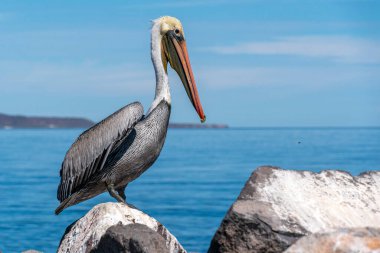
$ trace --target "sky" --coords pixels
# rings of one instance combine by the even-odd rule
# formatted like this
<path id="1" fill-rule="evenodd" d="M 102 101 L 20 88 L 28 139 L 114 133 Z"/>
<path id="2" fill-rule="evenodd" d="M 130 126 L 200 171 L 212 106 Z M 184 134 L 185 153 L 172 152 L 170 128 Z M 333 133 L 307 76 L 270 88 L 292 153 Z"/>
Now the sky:
<path id="1" fill-rule="evenodd" d="M 2 0 L 0 6 L 0 113 L 41 116 L 78 116 L 98 121 L 131 102 L 140 101 L 148 109 L 154 97 L 155 81 L 150 55 L 150 36 L 151 20 L 168 14 L 180 19 L 184 28 L 189 54 L 203 107 L 209 123 L 224 123 L 235 127 L 330 126 L 380 126 L 380 1 L 372 0 L 256 0 L 246 1 L 242 0 L 144 1 L 112 0 L 66 1 L 24 1 Z M 172 99 L 171 122 L 185 122 L 198 123 L 199 119 L 175 71 L 169 70 Z"/>

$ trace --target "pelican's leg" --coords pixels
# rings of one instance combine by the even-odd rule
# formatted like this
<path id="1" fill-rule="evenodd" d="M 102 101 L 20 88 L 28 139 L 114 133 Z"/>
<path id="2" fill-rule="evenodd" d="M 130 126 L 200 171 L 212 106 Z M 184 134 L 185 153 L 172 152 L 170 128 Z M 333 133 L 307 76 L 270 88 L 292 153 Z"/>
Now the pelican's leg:
<path id="1" fill-rule="evenodd" d="M 126 199 L 125 190 L 127 186 L 127 184 L 124 186 L 122 186 L 116 189 L 116 190 L 121 198 L 123 198 L 124 202 L 126 202 Z"/>
<path id="2" fill-rule="evenodd" d="M 115 189 L 114 186 L 114 184 L 110 183 L 112 184 L 106 184 L 107 188 L 108 191 L 111 196 L 115 198 L 118 202 L 126 203 L 125 201 L 119 194 Z"/>

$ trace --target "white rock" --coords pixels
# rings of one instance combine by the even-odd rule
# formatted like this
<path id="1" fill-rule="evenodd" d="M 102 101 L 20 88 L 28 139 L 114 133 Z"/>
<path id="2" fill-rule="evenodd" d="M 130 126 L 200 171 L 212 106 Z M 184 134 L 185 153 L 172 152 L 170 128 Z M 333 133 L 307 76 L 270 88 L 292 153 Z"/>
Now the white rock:
<path id="1" fill-rule="evenodd" d="M 340 229 L 336 231 L 328 233 L 318 233 L 305 236 L 300 239 L 283 253 L 301 253 L 305 252 L 310 253 L 335 253 L 339 252 L 350 253 L 380 253 L 380 229 L 368 228 L 353 228 L 349 229 Z"/>
<path id="2" fill-rule="evenodd" d="M 305 230 L 310 233 L 325 232 L 331 231 L 336 228 L 343 227 L 348 228 L 374 226 L 380 227 L 380 172 L 367 173 L 357 177 L 353 177 L 348 172 L 327 170 L 320 173 L 315 173 L 308 171 L 297 171 L 274 169 L 271 175 L 266 180 L 257 182 L 255 188 L 257 191 L 255 201 L 264 202 L 270 204 L 272 214 L 282 221 L 290 221 L 302 229 L 291 229 L 292 232 L 304 233 Z M 290 231 L 287 223 L 279 222 L 273 229 L 283 231 Z"/>
<path id="3" fill-rule="evenodd" d="M 325 233 L 340 228 L 371 227 L 380 227 L 380 171 L 367 172 L 355 177 L 346 172 L 334 170 L 327 170 L 320 173 L 315 173 L 308 171 L 283 170 L 278 167 L 261 167 L 254 171 L 241 192 L 237 200 L 231 207 L 214 237 L 209 248 L 209 253 L 246 252 L 282 252 L 302 236 L 314 233 Z"/>
<path id="4" fill-rule="evenodd" d="M 77 253 L 88 252 L 96 247 L 100 239 L 105 233 L 108 228 L 119 223 L 126 225 L 136 223 L 143 224 L 163 236 L 171 253 L 184 253 L 186 252 L 173 235 L 161 224 L 153 218 L 137 209 L 132 208 L 122 203 L 104 203 L 95 206 L 83 217 L 74 223 L 69 230 L 64 236 L 58 249 L 57 253 L 70 253 L 75 252 Z"/>

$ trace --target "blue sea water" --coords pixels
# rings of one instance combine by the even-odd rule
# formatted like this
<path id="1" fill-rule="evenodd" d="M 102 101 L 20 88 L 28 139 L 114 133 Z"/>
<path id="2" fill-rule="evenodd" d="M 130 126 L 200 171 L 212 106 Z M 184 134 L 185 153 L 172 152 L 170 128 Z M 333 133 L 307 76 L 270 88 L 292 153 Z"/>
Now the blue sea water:
<path id="1" fill-rule="evenodd" d="M 380 170 L 380 128 L 254 128 L 252 129 L 229 129 L 211 130 L 169 129 L 167 139 L 161 155 L 155 164 L 137 180 L 129 184 L 126 192 L 128 201 L 164 224 L 179 240 L 189 252 L 206 252 L 212 237 L 229 207 L 238 195 L 245 182 L 255 168 L 261 165 L 274 165 L 289 169 L 305 169 L 315 171 L 326 169 L 343 169 L 355 174 L 368 170 Z M 61 237 L 67 226 L 82 216 L 95 205 L 102 202 L 115 201 L 106 193 L 66 210 L 58 216 L 54 216 L 54 210 L 57 206 L 56 189 L 59 182 L 59 169 L 66 151 L 82 130 L 78 129 L 56 130 L 0 130 L 0 252 L 20 252 L 27 249 L 34 249 L 46 252 L 55 252 Z"/>

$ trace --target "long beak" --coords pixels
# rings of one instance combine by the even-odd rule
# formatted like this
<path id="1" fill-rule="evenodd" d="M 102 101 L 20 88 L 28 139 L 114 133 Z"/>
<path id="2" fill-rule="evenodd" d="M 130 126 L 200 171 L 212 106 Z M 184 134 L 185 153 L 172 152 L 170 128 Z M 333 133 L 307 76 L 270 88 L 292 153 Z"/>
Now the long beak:
<path id="1" fill-rule="evenodd" d="M 196 85 L 187 50 L 186 42 L 182 35 L 178 37 L 173 31 L 167 33 L 168 39 L 167 44 L 168 48 L 169 60 L 171 67 L 176 70 L 184 86 L 188 96 L 198 114 L 200 118 L 202 123 L 205 122 L 206 118 L 200 101 Z"/>

